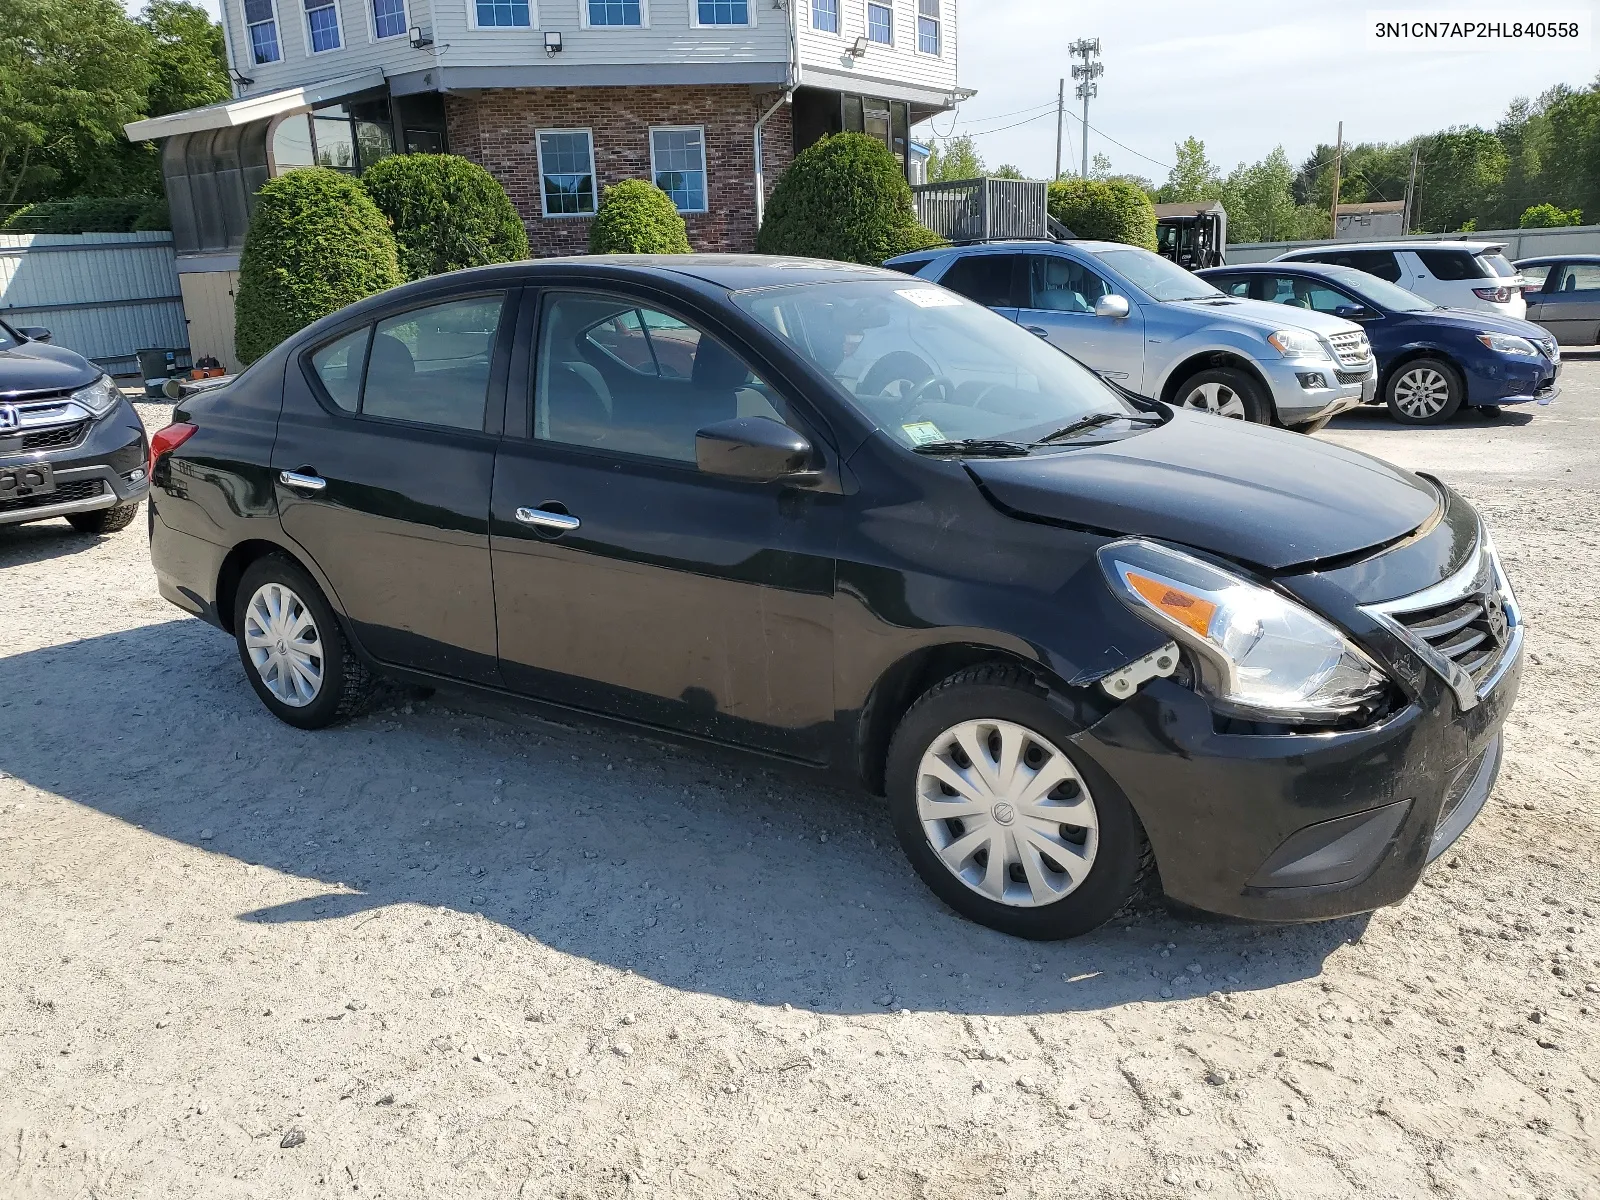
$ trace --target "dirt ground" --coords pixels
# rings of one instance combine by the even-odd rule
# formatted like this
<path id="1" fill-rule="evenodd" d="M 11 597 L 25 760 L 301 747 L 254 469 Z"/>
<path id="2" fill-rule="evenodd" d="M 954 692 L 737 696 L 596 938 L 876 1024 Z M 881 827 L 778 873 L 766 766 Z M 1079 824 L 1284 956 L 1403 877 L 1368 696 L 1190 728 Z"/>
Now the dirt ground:
<path id="1" fill-rule="evenodd" d="M 1292 928 L 1185 919 L 1154 908 L 1075 943 L 1029 945 L 961 921 L 935 903 L 901 859 L 879 803 L 749 761 L 610 732 L 466 709 L 442 699 L 381 710 L 337 731 L 303 734 L 271 720 L 244 682 L 231 641 L 157 598 L 142 524 L 98 542 L 55 524 L 0 531 L 0 1195 L 7 1200 L 272 1197 L 876 1197 L 1600 1197 L 1600 883 L 1595 582 L 1600 576 L 1600 358 L 1572 356 L 1555 406 L 1421 431 L 1350 416 L 1321 436 L 1445 476 L 1490 519 L 1529 618 L 1531 655 L 1499 785 L 1485 813 L 1405 903 L 1364 918 Z"/>

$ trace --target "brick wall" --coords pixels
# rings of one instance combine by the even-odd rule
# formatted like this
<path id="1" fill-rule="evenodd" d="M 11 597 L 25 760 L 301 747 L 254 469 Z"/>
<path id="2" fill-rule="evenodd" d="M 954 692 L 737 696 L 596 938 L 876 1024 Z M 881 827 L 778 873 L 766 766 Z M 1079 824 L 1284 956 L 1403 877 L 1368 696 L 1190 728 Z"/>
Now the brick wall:
<path id="1" fill-rule="evenodd" d="M 757 118 L 778 96 L 733 86 L 675 86 L 671 87 L 496 89 L 470 96 L 445 96 L 450 150 L 481 164 L 502 183 L 526 224 L 533 257 L 586 252 L 590 220 L 576 217 L 544 218 L 540 199 L 536 131 L 542 128 L 591 129 L 599 190 L 628 178 L 650 179 L 649 128 L 664 125 L 704 126 L 709 213 L 685 215 L 690 245 L 697 251 L 749 252 L 755 242 L 753 129 Z M 765 125 L 764 151 L 767 195 L 792 157 L 790 109 L 785 105 Z"/>

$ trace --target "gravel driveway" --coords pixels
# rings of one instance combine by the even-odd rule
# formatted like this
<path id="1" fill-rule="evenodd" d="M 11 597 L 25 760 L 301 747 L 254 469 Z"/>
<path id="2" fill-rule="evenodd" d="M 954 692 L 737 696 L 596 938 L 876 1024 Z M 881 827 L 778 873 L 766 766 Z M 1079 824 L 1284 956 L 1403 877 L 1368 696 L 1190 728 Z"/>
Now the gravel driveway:
<path id="1" fill-rule="evenodd" d="M 0 1195 L 11 1198 L 448 1197 L 1164 1197 L 1600 1197 L 1600 985 L 1596 584 L 1600 577 L 1600 359 L 1571 358 L 1556 406 L 1426 431 L 1348 417 L 1321 436 L 1445 476 L 1490 518 L 1531 622 L 1529 662 L 1498 788 L 1482 817 L 1406 903 L 1362 919 L 1271 928 L 1146 911 L 1078 942 L 1037 946 L 961 922 L 933 900 L 903 862 L 880 804 L 762 764 L 590 727 L 401 696 L 346 728 L 307 735 L 271 720 L 244 683 L 231 641 L 158 600 L 142 525 L 99 541 L 51 524 L 0 533 Z"/>

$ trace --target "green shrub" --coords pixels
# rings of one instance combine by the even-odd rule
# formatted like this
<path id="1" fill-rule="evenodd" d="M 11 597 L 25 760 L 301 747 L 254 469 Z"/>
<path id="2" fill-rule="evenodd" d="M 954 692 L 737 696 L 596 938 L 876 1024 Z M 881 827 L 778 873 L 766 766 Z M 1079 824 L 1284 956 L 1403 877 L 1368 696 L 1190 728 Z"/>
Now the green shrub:
<path id="1" fill-rule="evenodd" d="M 756 242 L 758 251 L 878 265 L 897 254 L 944 243 L 916 221 L 910 192 L 898 162 L 880 140 L 860 134 L 848 133 L 825 138 L 797 155 L 775 188 Z"/>
<path id="2" fill-rule="evenodd" d="M 674 254 L 691 253 L 685 222 L 666 193 L 647 180 L 627 180 L 606 188 L 589 234 L 589 251 L 595 254 Z"/>
<path id="3" fill-rule="evenodd" d="M 314 167 L 294 170 L 265 184 L 258 193 L 241 257 L 235 312 L 235 348 L 242 362 L 252 363 L 294 333 L 323 316 L 364 297 L 402 283 L 395 242 L 386 221 L 359 182 L 333 169 Z"/>
<path id="4" fill-rule="evenodd" d="M 132 225 L 132 231 L 170 231 L 172 227 L 168 202 L 164 197 L 149 201 Z"/>
<path id="5" fill-rule="evenodd" d="M 526 229 L 501 184 L 482 167 L 456 155 L 406 154 L 390 156 L 370 166 L 359 181 L 393 229 L 400 267 L 406 278 L 412 280 L 463 268 L 524 259 L 530 256 Z"/>
<path id="6" fill-rule="evenodd" d="M 1580 209 L 1564 210 L 1551 203 L 1544 203 L 1529 207 L 1522 213 L 1519 223 L 1520 228 L 1537 228 L 1575 226 L 1582 224 L 1582 213 Z"/>
<path id="7" fill-rule="evenodd" d="M 1126 180 L 1087 180 L 1074 178 L 1051 183 L 1048 193 L 1048 211 L 1081 238 L 1121 242 L 1152 250 L 1156 249 L 1156 219 L 1153 205 L 1149 197 L 1140 187 Z"/>
<path id="8" fill-rule="evenodd" d="M 134 230 L 138 217 L 158 199 L 149 195 L 113 198 L 80 197 L 37 203 L 15 210 L 0 228 L 11 233 L 68 234 L 126 232 Z"/>

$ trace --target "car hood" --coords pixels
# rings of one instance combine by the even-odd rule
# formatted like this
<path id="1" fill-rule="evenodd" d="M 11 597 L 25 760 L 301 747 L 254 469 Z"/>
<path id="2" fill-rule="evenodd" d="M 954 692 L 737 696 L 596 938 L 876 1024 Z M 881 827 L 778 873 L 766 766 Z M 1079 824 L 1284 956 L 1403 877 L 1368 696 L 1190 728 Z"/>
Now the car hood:
<path id="1" fill-rule="evenodd" d="M 1541 342 L 1549 340 L 1549 334 L 1538 325 L 1524 320 L 1507 317 L 1486 311 L 1457 309 L 1446 307 L 1408 315 L 1473 332 L 1492 332 L 1513 335 Z"/>
<path id="2" fill-rule="evenodd" d="M 1327 337 L 1337 333 L 1360 332 L 1360 327 L 1353 322 L 1326 313 L 1258 300 L 1229 297 L 1226 303 L 1217 303 L 1215 299 L 1207 301 L 1170 301 L 1171 307 L 1206 316 L 1210 319 L 1227 319 L 1247 322 L 1272 331 L 1288 327 L 1302 329 Z"/>
<path id="3" fill-rule="evenodd" d="M 22 397 L 29 393 L 58 391 L 86 386 L 101 374 L 101 370 L 73 351 L 41 342 L 27 342 L 0 352 L 0 397 Z"/>
<path id="4" fill-rule="evenodd" d="M 964 465 L 997 507 L 1020 516 L 1124 535 L 1145 535 L 1189 546 L 1271 570 L 1352 554 L 1402 538 L 1429 520 L 1441 502 L 1437 490 L 1424 479 L 1366 455 L 1283 430 L 1179 410 L 1167 424 L 1114 441 L 1008 459 L 967 459 Z"/>

